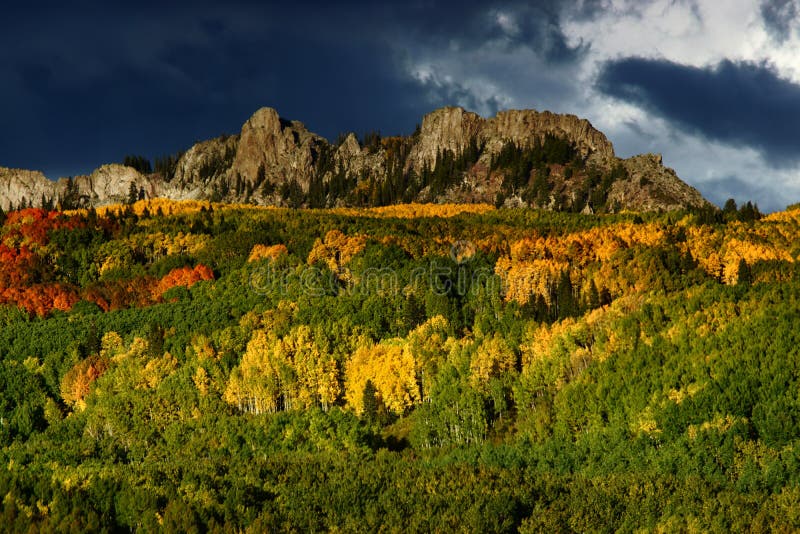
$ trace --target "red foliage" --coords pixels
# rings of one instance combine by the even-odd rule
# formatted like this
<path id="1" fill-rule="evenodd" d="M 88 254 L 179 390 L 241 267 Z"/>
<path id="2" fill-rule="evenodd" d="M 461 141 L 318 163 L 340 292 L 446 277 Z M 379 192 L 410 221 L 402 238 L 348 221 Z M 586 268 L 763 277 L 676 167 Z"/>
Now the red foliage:
<path id="1" fill-rule="evenodd" d="M 174 269 L 160 280 L 155 280 L 149 277 L 138 278 L 131 280 L 102 282 L 88 287 L 82 293 L 83 299 L 96 304 L 104 311 L 116 310 L 133 306 L 147 306 L 159 302 L 163 293 L 172 288 L 178 286 L 190 287 L 200 281 L 214 279 L 212 270 L 204 265 L 199 265 L 193 268 L 187 267 Z"/>
<path id="2" fill-rule="evenodd" d="M 85 225 L 85 221 L 80 216 L 68 216 L 56 211 L 48 211 L 38 208 L 28 208 L 23 210 L 13 211 L 8 214 L 4 224 L 6 240 L 17 241 L 27 244 L 34 244 L 43 245 L 47 243 L 48 235 L 51 231 L 64 228 L 69 229 L 74 229 Z"/>

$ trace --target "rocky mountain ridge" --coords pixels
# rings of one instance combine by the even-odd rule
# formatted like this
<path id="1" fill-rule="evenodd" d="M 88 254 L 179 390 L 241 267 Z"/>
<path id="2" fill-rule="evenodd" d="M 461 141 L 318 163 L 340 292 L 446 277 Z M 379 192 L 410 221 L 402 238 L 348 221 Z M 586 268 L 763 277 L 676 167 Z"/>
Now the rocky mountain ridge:
<path id="1" fill-rule="evenodd" d="M 284 120 L 273 108 L 261 108 L 245 122 L 239 134 L 199 142 L 183 153 L 172 168 L 145 173 L 116 163 L 101 166 L 90 175 L 50 181 L 41 172 L 0 168 L 0 206 L 4 209 L 26 205 L 98 206 L 129 201 L 132 195 L 178 199 L 202 199 L 262 204 L 319 207 L 343 205 L 375 205 L 414 201 L 439 202 L 492 202 L 498 205 L 525 206 L 571 211 L 664 210 L 707 206 L 699 192 L 685 183 L 655 155 L 643 155 L 623 160 L 616 157 L 611 142 L 588 122 L 575 116 L 528 110 L 507 110 L 487 119 L 458 107 L 444 107 L 427 114 L 413 135 L 381 138 L 376 132 L 359 141 L 352 133 L 333 145 L 297 121 Z"/>

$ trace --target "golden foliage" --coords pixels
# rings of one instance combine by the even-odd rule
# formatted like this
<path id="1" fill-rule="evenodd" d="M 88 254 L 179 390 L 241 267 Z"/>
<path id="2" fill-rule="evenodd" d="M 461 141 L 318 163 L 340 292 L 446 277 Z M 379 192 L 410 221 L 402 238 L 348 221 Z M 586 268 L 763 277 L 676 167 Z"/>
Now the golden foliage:
<path id="1" fill-rule="evenodd" d="M 511 301 L 513 300 L 523 304 L 538 296 L 544 297 L 546 303 L 550 305 L 552 290 L 563 272 L 569 268 L 569 264 L 548 259 L 539 259 L 515 261 L 507 257 L 500 257 L 495 266 L 495 272 L 503 281 L 506 300 Z"/>
<path id="2" fill-rule="evenodd" d="M 278 339 L 271 331 L 258 330 L 254 332 L 239 366 L 232 373 L 223 399 L 228 403 L 237 405 L 240 410 L 255 413 L 274 412 L 280 409 L 301 409 L 317 406 L 327 409 L 339 397 L 338 366 L 332 356 L 323 353 L 313 338 L 309 327 L 304 325 L 294 329 L 282 339 Z"/>
<path id="3" fill-rule="evenodd" d="M 726 415 L 724 416 L 718 415 L 711 421 L 706 421 L 700 424 L 693 424 L 688 426 L 687 433 L 688 437 L 692 440 L 695 440 L 701 433 L 705 433 L 711 431 L 716 431 L 720 433 L 724 433 L 731 429 L 737 423 L 747 424 L 747 418 L 739 417 L 731 415 Z"/>
<path id="4" fill-rule="evenodd" d="M 490 380 L 501 376 L 516 369 L 517 361 L 516 355 L 505 340 L 498 332 L 492 336 L 485 338 L 479 346 L 470 363 L 470 378 L 472 385 L 478 389 L 484 389 Z"/>
<path id="5" fill-rule="evenodd" d="M 429 399 L 433 379 L 441 364 L 446 360 L 447 354 L 446 344 L 448 339 L 449 323 L 443 316 L 438 315 L 429 319 L 410 332 L 406 339 L 406 350 L 410 352 L 415 362 L 416 371 L 420 379 L 420 387 L 423 400 Z"/>
<path id="6" fill-rule="evenodd" d="M 125 351 L 123 340 L 117 332 L 109 331 L 104 334 L 101 340 L 101 345 L 100 356 L 112 360 Z"/>
<path id="7" fill-rule="evenodd" d="M 151 233 L 137 233 L 124 240 L 114 240 L 104 243 L 99 247 L 95 257 L 95 262 L 101 275 L 113 270 L 129 268 L 133 264 L 135 255 L 143 257 L 152 262 L 171 255 L 195 255 L 206 247 L 210 241 L 210 236 L 203 234 L 195 234 L 179 232 L 175 235 L 158 232 Z"/>
<path id="8" fill-rule="evenodd" d="M 197 369 L 192 379 L 194 384 L 201 396 L 205 396 L 208 394 L 210 382 L 210 379 L 207 372 L 204 367 L 200 366 Z"/>
<path id="9" fill-rule="evenodd" d="M 336 273 L 339 278 L 345 280 L 351 279 L 351 275 L 346 266 L 354 256 L 363 251 L 366 245 L 367 237 L 363 235 L 357 235 L 349 237 L 338 230 L 331 230 L 325 236 L 324 240 L 316 240 L 307 260 L 308 264 L 313 264 L 319 261 L 323 261 L 332 272 Z"/>
<path id="10" fill-rule="evenodd" d="M 165 353 L 163 356 L 152 359 L 147 362 L 140 373 L 140 381 L 137 388 L 148 388 L 152 389 L 157 387 L 162 381 L 173 373 L 178 367 L 178 361 L 169 353 Z"/>
<path id="11" fill-rule="evenodd" d="M 252 262 L 264 259 L 276 260 L 279 257 L 287 255 L 288 251 L 284 244 L 270 245 L 256 244 L 251 251 L 247 261 Z"/>
<path id="12" fill-rule="evenodd" d="M 335 208 L 327 211 L 339 215 L 363 217 L 388 218 L 408 218 L 437 217 L 448 218 L 464 213 L 482 214 L 492 211 L 496 208 L 489 204 L 426 204 L 410 203 L 370 208 Z"/>
<path id="13" fill-rule="evenodd" d="M 420 393 L 416 378 L 414 356 L 399 343 L 386 343 L 377 345 L 363 345 L 357 348 L 350 361 L 347 362 L 345 371 L 346 377 L 345 393 L 348 403 L 358 415 L 364 412 L 364 392 L 367 381 L 371 381 L 376 390 L 377 400 L 385 405 L 387 409 L 396 414 L 401 415 L 412 406 L 420 401 Z"/>
<path id="14" fill-rule="evenodd" d="M 275 412 L 278 407 L 278 397 L 280 390 L 277 370 L 273 366 L 270 356 L 270 351 L 277 340 L 274 335 L 261 330 L 257 330 L 247 345 L 247 349 L 239 365 L 231 373 L 227 387 L 223 397 L 226 402 L 237 405 L 239 410 L 256 413 Z"/>

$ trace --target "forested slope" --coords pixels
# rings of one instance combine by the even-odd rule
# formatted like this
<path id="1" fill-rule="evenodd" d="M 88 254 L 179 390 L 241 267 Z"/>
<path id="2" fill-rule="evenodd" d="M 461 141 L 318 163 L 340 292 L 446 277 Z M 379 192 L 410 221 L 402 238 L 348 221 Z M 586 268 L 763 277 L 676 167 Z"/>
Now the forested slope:
<path id="1" fill-rule="evenodd" d="M 370 209 L 298 210 L 189 202 L 151 201 L 87 212 L 16 211 L 6 215 L 0 234 L 0 489 L 4 529 L 24 531 L 148 530 L 279 531 L 416 531 L 795 530 L 800 528 L 800 358 L 800 273 L 794 264 L 800 253 L 800 209 L 760 218 L 751 212 L 587 215 L 493 208 L 486 205 L 412 205 Z"/>

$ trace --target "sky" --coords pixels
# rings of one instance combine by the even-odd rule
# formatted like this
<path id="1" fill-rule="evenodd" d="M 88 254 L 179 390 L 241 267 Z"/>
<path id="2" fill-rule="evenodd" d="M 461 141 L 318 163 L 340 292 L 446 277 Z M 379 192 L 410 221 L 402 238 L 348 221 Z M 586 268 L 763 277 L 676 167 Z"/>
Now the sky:
<path id="1" fill-rule="evenodd" d="M 341 132 L 378 130 L 385 135 L 411 133 L 424 114 L 444 105 L 458 105 L 488 117 L 503 109 L 534 109 L 581 115 L 606 134 L 621 157 L 650 152 L 663 154 L 664 163 L 719 206 L 728 198 L 756 201 L 763 211 L 775 211 L 800 200 L 800 32 L 800 0 L 624 0 L 433 2 L 429 1 L 377 2 L 330 1 L 194 3 L 140 1 L 133 4 L 91 3 L 4 7 L 0 28 L 0 166 L 41 170 L 50 178 L 88 173 L 103 163 L 121 161 L 126 154 L 141 154 L 151 158 L 175 152 L 222 133 L 237 133 L 246 119 L 261 106 L 275 107 L 283 118 L 301 121 L 311 130 L 333 140 Z"/>

